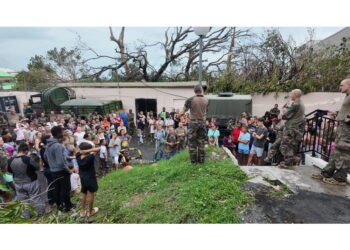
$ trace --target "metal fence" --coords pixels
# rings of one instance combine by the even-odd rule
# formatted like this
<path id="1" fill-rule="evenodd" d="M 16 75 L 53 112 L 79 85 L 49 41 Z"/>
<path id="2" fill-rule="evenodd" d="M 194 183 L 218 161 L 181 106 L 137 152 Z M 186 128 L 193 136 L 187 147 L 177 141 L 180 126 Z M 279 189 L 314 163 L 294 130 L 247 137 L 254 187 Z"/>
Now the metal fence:
<path id="1" fill-rule="evenodd" d="M 303 153 L 311 152 L 313 157 L 320 156 L 323 160 L 328 161 L 331 152 L 334 146 L 335 134 L 336 122 L 337 121 L 327 116 L 327 111 L 321 110 L 316 110 L 306 115 L 306 119 L 305 123 L 303 140 L 300 151 Z"/>

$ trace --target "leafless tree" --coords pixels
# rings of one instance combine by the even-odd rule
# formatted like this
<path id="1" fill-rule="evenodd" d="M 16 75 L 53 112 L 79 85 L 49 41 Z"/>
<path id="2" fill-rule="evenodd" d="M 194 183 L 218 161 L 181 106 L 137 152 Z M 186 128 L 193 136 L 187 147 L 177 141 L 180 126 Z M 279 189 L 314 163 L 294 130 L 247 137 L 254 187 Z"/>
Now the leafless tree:
<path id="1" fill-rule="evenodd" d="M 102 58 L 108 58 L 116 61 L 112 64 L 97 68 L 91 68 L 96 70 L 92 77 L 98 77 L 108 70 L 117 70 L 123 68 L 126 80 L 134 80 L 140 77 L 146 81 L 151 81 L 155 82 L 165 78 L 169 80 L 176 80 L 183 78 L 190 81 L 191 70 L 194 71 L 199 55 L 199 38 L 189 39 L 189 37 L 193 32 L 192 27 L 185 28 L 181 27 L 169 28 L 164 32 L 164 40 L 153 44 L 148 44 L 144 42 L 140 42 L 132 52 L 128 52 L 124 39 L 125 35 L 125 29 L 123 26 L 117 40 L 110 26 L 110 39 L 117 44 L 116 55 L 110 56 L 99 55 L 94 49 L 88 48 L 95 56 L 86 61 Z M 229 44 L 230 39 L 233 40 L 238 37 L 248 35 L 246 30 L 237 30 L 233 28 L 224 27 L 217 29 L 212 29 L 208 35 L 204 39 L 203 53 L 208 53 L 217 54 L 216 58 L 208 61 L 203 70 L 210 70 L 211 67 L 221 71 L 227 59 L 225 59 L 229 52 L 233 48 Z M 164 59 L 158 68 L 154 67 L 149 60 L 148 52 L 149 48 L 158 46 L 164 53 Z M 177 64 L 183 65 L 174 78 L 166 76 L 166 72 L 171 64 Z M 232 52 L 230 60 L 232 60 Z"/>

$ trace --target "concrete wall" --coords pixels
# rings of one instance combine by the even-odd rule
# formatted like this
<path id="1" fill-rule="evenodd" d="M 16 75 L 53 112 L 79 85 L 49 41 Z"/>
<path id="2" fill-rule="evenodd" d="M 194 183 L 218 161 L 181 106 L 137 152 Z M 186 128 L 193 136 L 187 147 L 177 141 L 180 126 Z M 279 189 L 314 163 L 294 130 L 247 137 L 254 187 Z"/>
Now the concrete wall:
<path id="1" fill-rule="evenodd" d="M 185 99 L 193 95 L 193 88 L 160 88 L 158 89 L 144 88 L 75 88 L 77 98 L 83 97 L 88 98 L 107 99 L 105 100 L 119 99 L 123 101 L 124 107 L 126 109 L 131 109 L 135 110 L 135 99 L 140 98 L 144 98 L 157 99 L 157 111 L 160 112 L 161 108 L 166 107 L 168 111 L 172 108 L 179 108 L 183 107 Z M 302 97 L 306 108 L 306 114 L 316 109 L 322 109 L 335 111 L 339 110 L 345 96 L 344 94 L 327 92 L 313 92 Z M 271 109 L 275 103 L 278 103 L 281 108 L 286 102 L 287 99 L 283 98 L 289 94 L 285 93 L 279 93 L 277 97 L 274 93 L 272 94 L 264 95 L 258 94 L 252 95 L 253 99 L 253 115 L 262 116 L 265 112 L 267 110 Z M 23 110 L 23 103 L 28 102 L 29 96 L 37 92 L 0 91 L 0 96 L 11 96 L 15 95 L 21 111 Z"/>
<path id="2" fill-rule="evenodd" d="M 317 109 L 321 109 L 326 110 L 335 111 L 339 110 L 344 99 L 345 95 L 341 93 L 325 92 L 313 92 L 303 96 L 302 99 L 305 105 L 306 114 L 311 112 Z M 284 96 L 288 96 L 288 93 L 279 93 L 277 97 L 274 93 L 266 95 L 258 94 L 253 95 L 253 114 L 259 116 L 264 115 L 265 111 L 273 108 L 273 105 L 277 103 L 281 108 L 287 101 Z"/>
<path id="3" fill-rule="evenodd" d="M 117 99 L 122 100 L 125 110 L 131 109 L 135 112 L 135 99 L 142 98 L 157 99 L 157 109 L 158 113 L 161 111 L 162 107 L 166 107 L 168 110 L 172 108 L 182 108 L 187 97 L 191 97 L 194 93 L 192 88 L 160 88 L 158 89 L 146 88 L 84 88 L 72 88 L 75 90 L 77 98 L 95 98 L 108 100 Z"/>

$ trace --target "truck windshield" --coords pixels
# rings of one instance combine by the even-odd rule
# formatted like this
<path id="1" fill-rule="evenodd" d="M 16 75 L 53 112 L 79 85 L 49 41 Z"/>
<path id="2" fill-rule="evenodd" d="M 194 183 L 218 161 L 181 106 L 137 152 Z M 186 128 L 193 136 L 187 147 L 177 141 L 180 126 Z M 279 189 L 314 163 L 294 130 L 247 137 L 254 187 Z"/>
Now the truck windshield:
<path id="1" fill-rule="evenodd" d="M 41 97 L 32 97 L 32 103 L 41 103 Z"/>

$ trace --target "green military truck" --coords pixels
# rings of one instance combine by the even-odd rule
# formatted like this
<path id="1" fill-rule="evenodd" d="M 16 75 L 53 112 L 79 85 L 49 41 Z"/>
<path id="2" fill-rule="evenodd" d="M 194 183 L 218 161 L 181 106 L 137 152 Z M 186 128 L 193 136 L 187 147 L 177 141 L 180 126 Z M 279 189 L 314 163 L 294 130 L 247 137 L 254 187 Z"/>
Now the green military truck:
<path id="1" fill-rule="evenodd" d="M 33 95 L 30 96 L 29 103 L 31 111 L 39 117 L 40 113 L 44 113 L 47 115 L 52 111 L 53 111 L 57 112 L 61 110 L 60 104 L 68 100 L 74 99 L 76 98 L 75 93 L 75 91 L 69 88 L 55 87 L 54 87 L 43 90 L 41 93 Z"/>
<path id="2" fill-rule="evenodd" d="M 213 117 L 216 117 L 218 126 L 220 133 L 220 141 L 221 141 L 225 132 L 230 131 L 228 127 L 230 120 L 234 120 L 238 121 L 241 117 L 242 112 L 246 112 L 248 115 L 252 113 L 252 99 L 251 95 L 243 95 L 235 94 L 229 92 L 221 93 L 215 95 L 206 95 L 209 101 L 207 116 L 208 121 Z"/>
<path id="3" fill-rule="evenodd" d="M 102 115 L 104 115 L 112 112 L 113 111 L 117 111 L 123 109 L 123 106 L 121 101 L 115 100 L 110 100 L 90 99 L 73 99 L 65 102 L 60 105 L 61 109 L 65 111 L 65 112 L 72 111 L 77 115 L 81 117 L 86 117 L 90 113 L 96 112 Z"/>
<path id="4" fill-rule="evenodd" d="M 97 112 L 103 115 L 109 113 L 113 110 L 117 111 L 123 108 L 122 102 L 117 100 L 109 101 L 102 100 L 96 99 L 77 99 L 75 91 L 73 89 L 66 87 L 52 87 L 45 90 L 38 94 L 31 95 L 29 101 L 30 106 L 26 110 L 26 117 L 40 116 L 40 113 L 44 112 L 47 116 L 52 111 L 58 112 L 62 110 L 68 112 L 72 111 L 79 116 L 86 116 L 92 112 Z"/>

